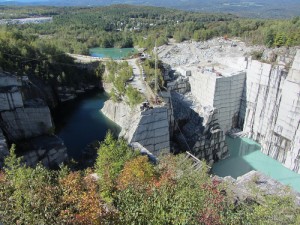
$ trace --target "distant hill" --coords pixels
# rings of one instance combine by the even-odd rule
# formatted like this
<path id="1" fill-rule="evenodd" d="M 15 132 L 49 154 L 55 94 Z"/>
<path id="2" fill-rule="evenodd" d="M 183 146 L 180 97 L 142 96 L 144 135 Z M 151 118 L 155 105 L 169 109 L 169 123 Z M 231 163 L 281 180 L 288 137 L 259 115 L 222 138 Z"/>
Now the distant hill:
<path id="1" fill-rule="evenodd" d="M 99 6 L 117 4 L 122 4 L 145 5 L 166 7 L 186 10 L 206 12 L 212 12 L 233 13 L 240 16 L 264 18 L 288 18 L 296 16 L 300 16 L 300 0 L 294 0 L 245 0 L 123 0 L 125 1 L 119 0 L 21 0 L 15 1 L 5 0 L 0 0 L 0 4 L 5 5 L 13 5 L 17 6 L 26 5 L 34 5 L 69 6 Z"/>

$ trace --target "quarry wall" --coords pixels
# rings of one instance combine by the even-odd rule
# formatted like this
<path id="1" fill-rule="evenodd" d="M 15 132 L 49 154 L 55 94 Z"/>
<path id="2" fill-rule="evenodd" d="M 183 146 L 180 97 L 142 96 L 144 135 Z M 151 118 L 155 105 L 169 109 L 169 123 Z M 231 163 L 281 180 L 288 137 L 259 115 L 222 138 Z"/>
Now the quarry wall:
<path id="1" fill-rule="evenodd" d="M 18 89 L 13 89 L 12 87 L 12 89 L 5 91 L 0 92 L 0 111 L 13 110 L 20 107 L 23 107 L 23 101 L 21 93 Z"/>
<path id="2" fill-rule="evenodd" d="M 45 98 L 44 94 L 39 89 L 39 87 L 32 83 L 27 76 L 20 78 L 8 73 L 0 73 L 0 169 L 3 165 L 3 160 L 6 155 L 8 155 L 8 150 L 6 138 L 12 143 L 25 140 L 30 139 L 28 144 L 19 144 L 18 150 L 22 151 L 24 160 L 28 166 L 35 166 L 40 161 L 47 167 L 59 167 L 57 166 L 68 159 L 67 150 L 62 140 L 55 136 L 49 134 L 52 132 L 53 126 L 51 113 L 49 108 L 44 100 Z M 23 149 L 22 146 L 26 146 L 30 148 Z"/>
<path id="3" fill-rule="evenodd" d="M 9 133 L 10 137 L 14 140 L 18 140 L 28 138 L 35 137 L 43 134 L 47 134 L 52 127 L 53 127 L 51 114 L 48 106 L 39 106 L 41 107 L 19 108 L 12 111 L 7 111 L 1 112 L 2 123 L 5 127 L 5 131 Z"/>
<path id="4" fill-rule="evenodd" d="M 248 133 L 248 136 L 261 144 L 264 153 L 279 161 L 288 168 L 299 173 L 300 155 L 300 139 L 299 135 L 300 109 L 300 51 L 298 51 L 291 68 L 288 73 L 284 65 L 274 65 L 263 63 L 256 61 L 250 61 L 247 72 L 246 91 L 246 110 L 244 126 L 244 131 Z"/>
<path id="5" fill-rule="evenodd" d="M 144 110 L 140 110 L 139 107 L 134 108 L 130 108 L 126 103 L 122 102 L 117 103 L 110 100 L 105 102 L 103 109 L 101 109 L 102 113 L 119 125 L 122 129 L 120 136 L 121 136 L 128 140 L 128 144 L 129 143 L 137 142 L 149 150 L 152 154 L 157 155 L 161 154 L 163 152 L 170 152 L 170 133 L 168 107 L 160 107 Z"/>

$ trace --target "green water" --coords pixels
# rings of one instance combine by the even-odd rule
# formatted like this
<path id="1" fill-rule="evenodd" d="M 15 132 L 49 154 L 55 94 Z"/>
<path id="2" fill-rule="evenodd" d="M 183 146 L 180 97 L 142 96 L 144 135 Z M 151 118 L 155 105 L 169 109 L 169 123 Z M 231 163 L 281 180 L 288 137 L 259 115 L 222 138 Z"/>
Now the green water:
<path id="1" fill-rule="evenodd" d="M 81 154 L 84 148 L 89 144 L 94 141 L 103 141 L 108 130 L 112 131 L 117 136 L 120 131 L 120 127 L 104 116 L 100 110 L 104 106 L 104 102 L 109 98 L 105 93 L 98 91 L 89 93 L 82 95 L 84 96 L 79 97 L 73 101 L 66 102 L 57 109 L 56 116 L 54 117 L 56 126 L 57 134 L 64 142 L 68 150 L 68 155 L 72 158 L 79 160 L 82 155 Z"/>
<path id="2" fill-rule="evenodd" d="M 92 48 L 89 50 L 90 56 L 102 58 L 123 59 L 121 58 L 127 57 L 136 53 L 136 49 L 132 48 Z"/>
<path id="3" fill-rule="evenodd" d="M 226 137 L 226 143 L 228 144 L 230 155 L 227 159 L 215 163 L 212 169 L 212 173 L 222 177 L 229 176 L 236 178 L 252 170 L 259 171 L 280 182 L 286 185 L 290 185 L 292 187 L 297 191 L 300 192 L 300 175 L 286 168 L 282 164 L 268 156 L 264 154 L 260 151 L 260 145 L 253 141 L 247 138 L 234 138 Z"/>

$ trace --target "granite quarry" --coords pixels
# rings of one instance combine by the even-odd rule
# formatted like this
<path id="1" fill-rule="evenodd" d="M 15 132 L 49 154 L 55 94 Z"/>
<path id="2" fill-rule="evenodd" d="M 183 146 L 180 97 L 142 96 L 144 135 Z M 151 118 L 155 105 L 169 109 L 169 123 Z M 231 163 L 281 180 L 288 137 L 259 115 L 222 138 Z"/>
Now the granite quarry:
<path id="1" fill-rule="evenodd" d="M 300 164 L 299 135 L 300 107 L 299 103 L 300 89 L 300 50 L 296 48 L 286 48 L 270 49 L 260 46 L 249 46 L 238 40 L 228 40 L 221 37 L 204 42 L 195 42 L 171 43 L 158 48 L 159 59 L 165 64 L 166 72 L 163 77 L 166 82 L 167 92 L 161 92 L 160 95 L 168 95 L 164 106 L 156 106 L 148 111 L 142 111 L 126 107 L 124 103 L 106 102 L 102 112 L 123 128 L 121 134 L 130 142 L 137 142 L 156 155 L 172 148 L 174 141 L 182 149 L 188 150 L 200 159 L 204 159 L 211 165 L 217 161 L 228 157 L 228 148 L 225 142 L 226 134 L 251 138 L 261 144 L 262 152 L 281 162 L 284 166 L 298 173 Z M 258 51 L 261 55 L 260 59 L 254 58 Z"/>
<path id="2" fill-rule="evenodd" d="M 165 65 L 166 71 L 164 75 L 166 90 L 159 93 L 162 103 L 150 108 L 141 110 L 139 106 L 132 108 L 124 102 L 115 103 L 111 100 L 106 101 L 101 111 L 110 119 L 123 128 L 120 135 L 127 139 L 130 144 L 135 143 L 156 156 L 166 152 L 174 151 L 174 145 L 179 149 L 187 150 L 200 159 L 204 159 L 211 165 L 215 162 L 228 157 L 228 148 L 225 141 L 226 134 L 248 137 L 258 142 L 262 147 L 262 152 L 277 160 L 289 169 L 299 173 L 300 157 L 300 130 L 299 126 L 300 116 L 299 94 L 300 88 L 300 50 L 296 48 L 290 48 L 266 49 L 260 46 L 248 46 L 244 43 L 237 40 L 227 40 L 219 38 L 204 42 L 187 42 L 165 45 L 158 48 L 158 55 Z M 0 120 L 1 124 L 0 137 L 0 159 L 8 155 L 7 138 L 11 141 L 30 139 L 29 145 L 34 149 L 24 157 L 29 165 L 34 165 L 36 161 L 40 161 L 49 166 L 58 165 L 67 158 L 66 148 L 61 140 L 54 136 L 47 136 L 53 125 L 52 118 L 49 108 L 43 99 L 31 98 L 26 90 L 30 85 L 30 80 L 19 78 L 1 71 L 0 80 Z M 262 56 L 260 60 L 255 59 L 253 52 L 261 52 Z"/>
<path id="3" fill-rule="evenodd" d="M 295 48 L 266 49 L 260 46 L 248 46 L 244 43 L 237 40 L 227 40 L 219 38 L 204 42 L 187 42 L 159 47 L 158 53 L 161 60 L 175 71 L 175 79 L 167 84 L 168 89 L 173 93 L 174 111 L 175 119 L 185 121 L 181 129 L 191 144 L 193 154 L 210 162 L 227 157 L 227 148 L 225 142 L 225 134 L 233 130 L 240 131 L 240 135 L 251 138 L 261 144 L 262 152 L 281 162 L 286 167 L 298 173 L 300 164 L 299 135 L 300 107 L 299 103 L 300 89 L 300 71 L 299 67 L 300 51 Z M 191 113 L 198 114 L 203 129 L 199 129 L 200 123 L 194 125 L 188 118 Z M 258 61 L 252 56 L 256 52 L 261 52 L 262 58 Z"/>
<path id="4" fill-rule="evenodd" d="M 36 87 L 27 77 L 18 77 L 9 73 L 1 72 L 0 75 L 0 167 L 3 167 L 3 159 L 8 153 L 7 138 L 9 141 L 14 143 L 26 140 L 26 145 L 30 145 L 30 151 L 24 155 L 24 159 L 27 164 L 31 166 L 35 165 L 39 162 L 41 162 L 48 167 L 56 167 L 67 159 L 67 150 L 61 139 L 54 135 L 50 135 L 53 125 L 51 113 L 49 108 L 44 99 L 38 97 L 34 94 Z"/>

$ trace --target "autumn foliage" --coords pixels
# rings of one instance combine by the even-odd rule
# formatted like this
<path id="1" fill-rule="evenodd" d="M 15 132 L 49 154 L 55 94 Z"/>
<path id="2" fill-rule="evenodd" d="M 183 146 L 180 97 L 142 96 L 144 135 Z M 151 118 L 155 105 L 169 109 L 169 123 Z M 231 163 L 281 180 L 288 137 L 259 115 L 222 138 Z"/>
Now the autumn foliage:
<path id="1" fill-rule="evenodd" d="M 134 188 L 138 188 L 142 186 L 151 182 L 151 180 L 154 180 L 155 176 L 155 172 L 154 167 L 153 165 L 149 163 L 148 158 L 147 156 L 139 156 L 127 162 L 126 161 L 124 168 L 120 174 L 117 180 L 117 187 L 119 190 L 123 190 L 130 186 Z"/>
<path id="2" fill-rule="evenodd" d="M 110 212 L 105 209 L 105 203 L 100 197 L 97 184 L 90 176 L 83 177 L 79 172 L 70 172 L 68 175 L 59 180 L 60 187 L 61 187 L 62 194 L 61 198 L 63 211 L 62 209 L 60 213 L 60 218 L 68 224 L 102 224 L 103 218 L 112 216 Z"/>
<path id="3" fill-rule="evenodd" d="M 282 196 L 259 196 L 259 202 L 252 198 L 252 201 L 235 203 L 231 190 L 226 183 L 220 183 L 219 179 L 211 179 L 208 175 L 204 161 L 200 168 L 195 168 L 193 162 L 184 155 L 167 155 L 161 156 L 156 164 L 151 163 L 147 156 L 142 156 L 133 151 L 123 140 L 115 140 L 109 133 L 99 150 L 95 169 L 88 169 L 84 171 L 72 171 L 67 167 L 63 166 L 59 171 L 50 171 L 39 165 L 34 168 L 26 167 L 16 156 L 12 147 L 10 156 L 6 157 L 4 170 L 0 170 L 0 223 L 7 225 L 13 224 L 92 225 L 111 224 L 115 225 L 140 224 L 183 224 L 194 225 L 198 224 L 211 225 L 244 224 L 300 224 L 300 207 L 295 205 L 294 199 L 290 195 Z"/>

